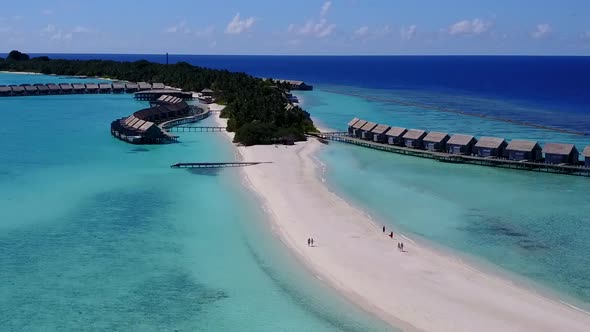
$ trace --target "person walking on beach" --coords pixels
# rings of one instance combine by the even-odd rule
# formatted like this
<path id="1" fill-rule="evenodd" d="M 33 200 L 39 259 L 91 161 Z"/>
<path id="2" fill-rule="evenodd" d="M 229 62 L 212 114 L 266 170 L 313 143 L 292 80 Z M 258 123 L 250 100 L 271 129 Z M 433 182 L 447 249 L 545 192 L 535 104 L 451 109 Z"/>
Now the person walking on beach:
<path id="1" fill-rule="evenodd" d="M 383 233 L 385 233 L 385 226 L 382 227 Z"/>
<path id="2" fill-rule="evenodd" d="M 391 236 L 389 237 L 393 239 L 393 232 L 390 232 L 389 236 Z"/>
<path id="3" fill-rule="evenodd" d="M 314 240 L 315 239 L 311 238 L 311 245 L 313 248 L 314 244 Z"/>
<path id="4" fill-rule="evenodd" d="M 401 251 L 404 252 L 404 248 L 402 247 L 404 247 L 403 242 L 401 242 L 400 247 Z"/>
<path id="5" fill-rule="evenodd" d="M 308 246 L 312 245 L 311 244 L 311 238 L 308 238 L 307 241 Z"/>

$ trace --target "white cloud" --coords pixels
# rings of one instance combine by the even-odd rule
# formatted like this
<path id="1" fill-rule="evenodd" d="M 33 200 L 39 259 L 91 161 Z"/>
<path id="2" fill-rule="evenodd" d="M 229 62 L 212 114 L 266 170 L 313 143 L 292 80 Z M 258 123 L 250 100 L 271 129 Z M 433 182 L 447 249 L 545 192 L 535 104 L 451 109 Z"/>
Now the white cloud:
<path id="1" fill-rule="evenodd" d="M 532 37 L 538 39 L 543 38 L 552 32 L 552 27 L 548 24 L 538 24 L 535 28 L 535 29 L 532 33 Z"/>
<path id="2" fill-rule="evenodd" d="M 488 32 L 491 27 L 491 23 L 490 23 L 478 18 L 471 20 L 466 20 L 460 21 L 454 24 L 449 27 L 448 32 L 451 35 L 479 35 Z"/>
<path id="3" fill-rule="evenodd" d="M 42 29 L 41 34 L 48 34 L 52 33 L 56 31 L 56 26 L 52 24 L 48 24 L 45 28 Z"/>
<path id="4" fill-rule="evenodd" d="M 91 32 L 91 30 L 85 27 L 80 26 L 76 26 L 72 31 L 74 33 L 87 33 Z"/>
<path id="5" fill-rule="evenodd" d="M 413 24 L 415 25 L 410 25 L 409 27 L 403 28 L 401 30 L 401 35 L 402 39 L 407 40 L 411 40 L 415 37 L 417 28 L 417 25 Z"/>
<path id="6" fill-rule="evenodd" d="M 202 29 L 198 29 L 194 31 L 194 35 L 198 37 L 209 37 L 213 35 L 215 30 L 213 26 L 209 26 L 209 27 Z"/>
<path id="7" fill-rule="evenodd" d="M 326 1 L 322 6 L 320 12 L 320 17 L 325 17 L 328 13 L 331 7 L 332 3 L 332 1 Z"/>
<path id="8" fill-rule="evenodd" d="M 255 17 L 249 17 L 244 19 L 240 19 L 240 13 L 237 13 L 234 17 L 228 24 L 225 30 L 225 34 L 239 34 L 250 31 L 255 22 Z"/>
<path id="9" fill-rule="evenodd" d="M 354 36 L 357 37 L 363 37 L 368 35 L 369 33 L 369 27 L 367 26 L 363 26 L 354 31 Z"/>

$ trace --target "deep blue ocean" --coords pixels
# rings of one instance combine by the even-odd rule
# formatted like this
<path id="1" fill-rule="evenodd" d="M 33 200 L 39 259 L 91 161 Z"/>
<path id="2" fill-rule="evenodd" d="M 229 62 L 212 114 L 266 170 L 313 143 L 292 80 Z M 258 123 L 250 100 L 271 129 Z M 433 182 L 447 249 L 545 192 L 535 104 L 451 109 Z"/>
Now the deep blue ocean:
<path id="1" fill-rule="evenodd" d="M 378 330 L 383 328 L 373 317 L 357 310 L 304 273 L 266 228 L 262 208 L 239 183 L 235 173 L 199 174 L 172 171 L 167 165 L 196 157 L 233 159 L 229 143 L 217 137 L 182 134 L 180 144 L 137 149 L 112 139 L 108 133 L 108 122 L 145 105 L 122 95 L 18 97 L 0 100 L 0 109 L 6 122 L 21 125 L 0 127 L 2 143 L 0 182 L 0 250 L 0 311 L 0 323 L 15 329 L 73 329 L 78 323 L 99 329 L 208 329 L 223 322 L 225 329 L 290 330 Z M 512 275 L 528 286 L 546 289 L 586 309 L 590 308 L 590 179 L 586 178 L 441 163 L 340 144 L 328 144 L 319 155 L 325 170 L 322 176 L 333 191 L 378 220 L 412 237 L 455 252 Z M 327 128 L 344 129 L 352 116 L 399 126 L 460 133 L 573 143 L 581 150 L 590 143 L 590 112 L 590 57 L 371 57 L 213 56 L 169 55 L 170 62 L 185 61 L 198 66 L 246 72 L 255 76 L 303 80 L 315 87 L 314 91 L 296 93 L 317 124 Z M 167 61 L 165 55 L 46 54 L 53 58 Z M 0 84 L 48 82 L 56 77 L 0 74 Z M 539 125 L 575 132 L 565 133 L 526 125 Z M 223 208 L 224 200 L 236 207 L 233 212 Z M 111 275 L 108 284 L 101 281 L 105 274 Z M 24 132 L 20 140 L 8 140 Z M 461 110 L 463 115 L 444 110 Z M 195 297 L 201 301 L 191 308 Z"/>

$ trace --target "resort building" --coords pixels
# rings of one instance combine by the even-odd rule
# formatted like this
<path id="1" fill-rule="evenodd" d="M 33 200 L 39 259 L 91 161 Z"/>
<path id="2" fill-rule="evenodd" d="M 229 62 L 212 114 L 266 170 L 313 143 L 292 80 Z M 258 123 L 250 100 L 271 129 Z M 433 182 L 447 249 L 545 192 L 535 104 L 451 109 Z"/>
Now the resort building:
<path id="1" fill-rule="evenodd" d="M 63 94 L 71 94 L 74 92 L 73 87 L 71 84 L 67 83 L 60 83 L 59 86 Z"/>
<path id="2" fill-rule="evenodd" d="M 38 94 L 38 90 L 36 86 L 28 84 L 26 85 L 22 85 L 25 90 L 25 93 L 28 95 L 36 95 Z"/>
<path id="3" fill-rule="evenodd" d="M 47 85 L 49 92 L 49 94 L 60 94 L 61 92 L 61 88 L 56 84 L 51 83 L 47 84 Z"/>
<path id="4" fill-rule="evenodd" d="M 389 130 L 391 128 L 389 126 L 382 124 L 378 124 L 375 128 L 371 130 L 372 138 L 374 142 L 376 142 L 383 143 L 387 141 L 387 139 L 385 135 L 385 132 Z"/>
<path id="5" fill-rule="evenodd" d="M 0 88 L 0 96 L 8 96 L 12 95 L 12 91 L 11 87 L 3 85 L 1 85 Z"/>
<path id="6" fill-rule="evenodd" d="M 584 167 L 590 167 L 590 146 L 586 146 L 582 153 L 585 159 L 584 165 L 586 166 Z"/>
<path id="7" fill-rule="evenodd" d="M 168 95 L 180 98 L 184 100 L 192 100 L 192 93 L 188 92 L 183 92 L 179 90 L 169 89 L 159 89 L 157 90 L 151 90 L 139 91 L 135 93 L 134 98 L 138 100 L 147 101 L 153 101 L 159 98 L 164 95 Z"/>
<path id="8" fill-rule="evenodd" d="M 522 140 L 512 140 L 506 148 L 506 152 L 510 160 L 521 161 L 540 161 L 542 158 L 542 150 L 538 143 L 534 141 Z"/>
<path id="9" fill-rule="evenodd" d="M 309 85 L 308 85 L 302 81 L 292 80 L 276 80 L 281 83 L 285 83 L 289 84 L 290 89 L 293 90 L 309 90 L 307 91 L 313 90 L 313 86 Z"/>
<path id="10" fill-rule="evenodd" d="M 354 136 L 354 130 L 353 126 L 361 119 L 358 118 L 353 118 L 348 124 L 348 135 L 350 136 Z"/>
<path id="11" fill-rule="evenodd" d="M 143 82 L 139 82 L 138 85 L 138 90 L 140 91 L 144 90 L 148 90 L 152 89 L 152 85 L 149 83 Z"/>
<path id="12" fill-rule="evenodd" d="M 136 83 L 125 83 L 125 91 L 128 93 L 133 93 L 138 91 L 138 84 Z"/>
<path id="13" fill-rule="evenodd" d="M 123 83 L 113 83 L 112 86 L 112 92 L 115 93 L 121 93 L 125 92 L 125 84 Z"/>
<path id="14" fill-rule="evenodd" d="M 450 137 L 447 133 L 439 132 L 430 132 L 424 137 L 423 141 L 423 145 L 426 150 L 431 151 L 445 151 L 446 146 L 446 142 L 448 141 Z"/>
<path id="15" fill-rule="evenodd" d="M 475 151 L 478 157 L 496 157 L 501 158 L 505 156 L 505 149 L 508 144 L 503 138 L 491 137 L 481 137 L 475 145 Z"/>
<path id="16" fill-rule="evenodd" d="M 413 129 L 409 129 L 411 130 L 407 130 L 403 137 L 404 146 L 412 148 L 423 149 L 423 140 L 427 133 L 423 130 Z"/>
<path id="17" fill-rule="evenodd" d="M 459 134 L 455 134 L 447 141 L 446 146 L 446 151 L 452 154 L 471 155 L 473 152 L 473 148 L 477 141 L 474 136 L 468 135 Z"/>
<path id="18" fill-rule="evenodd" d="M 12 94 L 16 96 L 20 96 L 25 95 L 25 90 L 23 86 L 21 86 L 11 85 L 12 90 Z"/>
<path id="19" fill-rule="evenodd" d="M 198 98 L 200 102 L 207 104 L 210 104 L 214 102 L 214 91 L 210 89 L 206 88 L 200 92 L 200 93 Z"/>
<path id="20" fill-rule="evenodd" d="M 162 83 L 153 83 L 152 85 L 152 89 L 164 89 L 166 88 L 164 84 Z"/>
<path id="21" fill-rule="evenodd" d="M 574 144 L 550 143 L 546 143 L 543 147 L 542 151 L 545 156 L 545 163 L 554 164 L 562 164 L 579 165 L 579 153 Z"/>
<path id="22" fill-rule="evenodd" d="M 79 94 L 84 93 L 86 92 L 86 88 L 84 84 L 78 83 L 74 83 L 73 85 L 72 83 L 73 92 Z"/>
<path id="23" fill-rule="evenodd" d="M 386 141 L 387 139 L 387 144 L 394 145 L 403 145 L 403 135 L 407 132 L 407 128 L 397 127 L 392 127 L 385 133 Z"/>
<path id="24" fill-rule="evenodd" d="M 359 120 L 353 125 L 352 126 L 352 136 L 358 138 L 362 137 L 361 136 L 361 128 L 368 122 L 365 120 Z"/>
<path id="25" fill-rule="evenodd" d="M 100 83 L 99 86 L 99 93 L 103 94 L 110 93 L 112 90 L 112 85 L 107 83 Z"/>
<path id="26" fill-rule="evenodd" d="M 86 90 L 86 92 L 90 94 L 94 94 L 98 93 L 99 89 L 99 88 L 98 84 L 94 83 L 87 83 L 89 84 L 85 84 Z"/>
<path id="27" fill-rule="evenodd" d="M 111 132 L 113 136 L 130 143 L 137 144 L 153 144 L 166 143 L 172 141 L 176 138 L 160 127 L 159 124 L 168 121 L 191 116 L 197 113 L 198 108 L 189 105 L 180 98 L 172 96 L 164 95 L 150 103 L 151 107 L 137 111 L 130 116 L 116 120 L 111 123 Z"/>
<path id="28" fill-rule="evenodd" d="M 38 93 L 40 95 L 45 95 L 49 94 L 49 88 L 44 84 L 35 84 L 33 85 L 37 87 Z"/>
<path id="29" fill-rule="evenodd" d="M 376 123 L 372 122 L 368 122 L 360 128 L 360 133 L 361 137 L 359 138 L 369 140 L 373 137 L 372 136 L 370 133 L 377 125 Z"/>

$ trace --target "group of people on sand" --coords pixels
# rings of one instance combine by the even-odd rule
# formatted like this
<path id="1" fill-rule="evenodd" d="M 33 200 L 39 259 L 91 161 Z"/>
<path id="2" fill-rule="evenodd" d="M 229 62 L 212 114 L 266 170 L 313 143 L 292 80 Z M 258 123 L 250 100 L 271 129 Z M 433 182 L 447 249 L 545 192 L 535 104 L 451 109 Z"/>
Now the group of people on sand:
<path id="1" fill-rule="evenodd" d="M 314 245 L 314 239 L 312 238 L 308 238 L 307 242 L 308 246 L 309 246 L 313 247 Z"/>
<path id="2" fill-rule="evenodd" d="M 397 247 L 399 251 L 405 252 L 404 250 L 404 246 L 403 242 L 398 242 Z M 391 231 L 388 236 L 393 239 L 394 235 L 393 231 L 392 233 Z M 382 228 L 383 233 L 386 233 L 386 229 L 384 225 Z"/>

